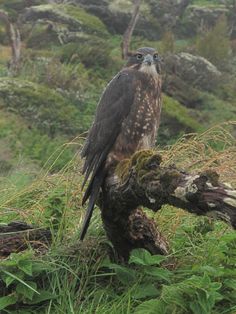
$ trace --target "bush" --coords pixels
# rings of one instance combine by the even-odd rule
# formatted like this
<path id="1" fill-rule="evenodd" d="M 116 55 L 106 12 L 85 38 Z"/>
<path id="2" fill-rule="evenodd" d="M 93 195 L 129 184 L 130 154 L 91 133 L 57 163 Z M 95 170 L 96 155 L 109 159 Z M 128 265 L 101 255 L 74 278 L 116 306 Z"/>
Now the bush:
<path id="1" fill-rule="evenodd" d="M 161 44 L 161 49 L 162 53 L 173 53 L 175 49 L 175 41 L 174 34 L 170 31 L 168 31 L 164 33 Z"/>
<path id="2" fill-rule="evenodd" d="M 214 28 L 213 28 L 205 34 L 201 36 L 197 39 L 196 48 L 197 53 L 210 61 L 217 66 L 221 67 L 225 63 L 228 56 L 230 52 L 230 41 L 229 37 L 227 24 L 227 20 L 225 16 L 221 16 L 216 24 Z"/>
<path id="3" fill-rule="evenodd" d="M 0 78 L 0 99 L 2 99 L 2 107 L 10 111 L 16 112 L 29 122 L 33 126 L 53 137 L 57 134 L 75 135 L 79 129 L 79 119 L 78 121 L 79 112 L 74 105 L 68 104 L 65 98 L 55 91 L 47 88 L 42 85 L 37 84 L 21 80 L 4 78 Z"/>
<path id="4" fill-rule="evenodd" d="M 40 84 L 43 84 L 52 89 L 58 89 L 62 91 L 75 91 L 81 95 L 83 89 L 89 86 L 88 74 L 82 63 L 73 64 L 67 63 L 61 63 L 58 58 L 54 57 L 48 58 L 42 57 L 28 58 L 26 57 L 21 69 L 20 73 L 20 77 L 27 80 L 33 81 Z"/>
<path id="5" fill-rule="evenodd" d="M 163 100 L 163 110 L 162 112 L 160 128 L 158 132 L 158 136 L 157 145 L 163 145 L 172 144 L 185 133 L 195 132 L 199 131 L 201 127 L 199 123 L 191 115 L 192 111 L 188 109 L 182 105 L 176 100 L 168 96 L 164 95 Z"/>
<path id="6" fill-rule="evenodd" d="M 1 117 L 0 122 L 1 135 L 0 136 L 1 145 L 0 150 L 0 174 L 5 175 L 10 171 L 14 170 L 15 167 L 19 168 L 19 160 L 21 164 L 28 164 L 33 162 L 33 166 L 38 166 L 46 168 L 52 172 L 59 171 L 73 159 L 78 145 L 71 145 L 66 138 L 57 136 L 56 138 L 52 139 L 46 134 L 44 134 L 35 128 L 28 128 L 26 123 L 14 114 L 10 114 L 0 110 Z"/>

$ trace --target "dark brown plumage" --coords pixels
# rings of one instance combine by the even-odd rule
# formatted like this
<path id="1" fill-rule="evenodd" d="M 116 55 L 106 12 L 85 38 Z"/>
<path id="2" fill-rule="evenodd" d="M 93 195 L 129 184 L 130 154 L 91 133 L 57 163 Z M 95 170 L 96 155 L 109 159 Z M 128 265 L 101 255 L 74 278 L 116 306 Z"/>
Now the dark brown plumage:
<path id="1" fill-rule="evenodd" d="M 95 202 L 106 175 L 119 161 L 130 156 L 138 150 L 148 148 L 155 144 L 155 140 L 160 120 L 161 104 L 161 92 L 160 61 L 159 57 L 155 49 L 146 47 L 138 49 L 135 53 L 130 54 L 129 59 L 126 65 L 111 81 L 107 86 L 99 102 L 93 124 L 90 129 L 84 146 L 81 155 L 85 160 L 83 170 L 85 176 L 84 185 L 90 176 L 89 183 L 83 198 L 83 205 L 89 199 L 88 207 L 80 239 L 83 240 L 86 233 L 93 210 Z"/>

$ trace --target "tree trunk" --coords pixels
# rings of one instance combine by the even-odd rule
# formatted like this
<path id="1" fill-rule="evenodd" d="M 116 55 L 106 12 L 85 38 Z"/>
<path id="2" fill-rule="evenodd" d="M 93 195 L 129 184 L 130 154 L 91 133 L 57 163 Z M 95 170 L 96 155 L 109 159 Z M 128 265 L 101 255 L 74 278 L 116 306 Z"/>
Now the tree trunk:
<path id="1" fill-rule="evenodd" d="M 141 209 L 136 209 L 140 206 L 144 206 L 155 212 L 159 210 L 163 204 L 169 204 L 183 209 L 191 213 L 198 215 L 206 215 L 213 211 L 216 217 L 224 220 L 230 223 L 236 230 L 236 191 L 219 182 L 217 173 L 210 171 L 194 175 L 183 172 L 173 167 L 162 167 L 161 162 L 161 157 L 154 152 L 149 150 L 137 152 L 130 160 L 123 161 L 115 168 L 115 183 L 113 175 L 107 178 L 104 187 L 103 193 L 100 198 L 99 203 L 102 214 L 102 218 L 107 235 L 109 239 L 113 244 L 119 259 L 124 260 L 128 259 L 130 251 L 135 248 L 141 247 L 146 249 L 153 254 L 164 254 L 168 251 L 168 247 L 167 243 L 158 230 L 154 221 L 148 218 Z"/>
<path id="2" fill-rule="evenodd" d="M 8 37 L 11 49 L 11 58 L 9 66 L 9 73 L 14 76 L 18 73 L 20 65 L 21 49 L 21 39 L 20 32 L 17 26 L 10 22 L 9 18 L 7 13 L 3 11 L 0 11 L 0 19 L 4 22 L 6 30 L 6 33 Z"/>
<path id="3" fill-rule="evenodd" d="M 122 53 L 122 57 L 123 59 L 127 59 L 128 56 L 130 43 L 133 32 L 139 17 L 139 14 L 141 2 L 143 0 L 134 0 L 134 7 L 131 19 L 129 24 L 123 36 L 123 40 L 121 45 Z"/>

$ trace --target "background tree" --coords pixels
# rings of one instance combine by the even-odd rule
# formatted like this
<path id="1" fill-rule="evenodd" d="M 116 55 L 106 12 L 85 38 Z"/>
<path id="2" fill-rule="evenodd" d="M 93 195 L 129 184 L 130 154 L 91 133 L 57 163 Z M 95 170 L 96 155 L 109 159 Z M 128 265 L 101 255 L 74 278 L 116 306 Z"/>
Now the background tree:
<path id="1" fill-rule="evenodd" d="M 143 0 L 134 0 L 133 3 L 134 4 L 132 16 L 129 24 L 123 36 L 123 40 L 121 45 L 122 51 L 122 58 L 125 59 L 126 59 L 128 55 L 131 38 L 135 27 L 139 17 L 140 8 L 141 2 Z"/>
<path id="2" fill-rule="evenodd" d="M 219 19 L 215 26 L 205 34 L 202 35 L 197 39 L 196 48 L 197 53 L 210 61 L 214 64 L 218 66 L 222 66 L 226 60 L 230 52 L 230 44 L 229 33 L 226 16 L 222 15 Z"/>
<path id="3" fill-rule="evenodd" d="M 4 25 L 6 30 L 6 34 L 11 48 L 11 59 L 9 63 L 9 73 L 14 76 L 16 75 L 19 69 L 20 64 L 21 50 L 21 39 L 18 23 L 13 23 L 7 12 L 6 12 L 2 10 L 0 12 L 0 20 Z"/>
<path id="4" fill-rule="evenodd" d="M 175 47 L 175 41 L 174 34 L 170 31 L 166 31 L 163 36 L 161 44 L 161 47 L 162 53 L 174 53 Z"/>

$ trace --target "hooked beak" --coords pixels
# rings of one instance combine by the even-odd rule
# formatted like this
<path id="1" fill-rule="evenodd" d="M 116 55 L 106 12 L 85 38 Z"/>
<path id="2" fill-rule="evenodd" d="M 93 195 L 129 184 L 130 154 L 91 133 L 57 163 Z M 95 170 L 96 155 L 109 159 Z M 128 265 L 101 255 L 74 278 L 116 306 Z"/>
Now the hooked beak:
<path id="1" fill-rule="evenodd" d="M 149 54 L 147 54 L 144 58 L 143 63 L 150 66 L 153 64 L 153 56 Z"/>

